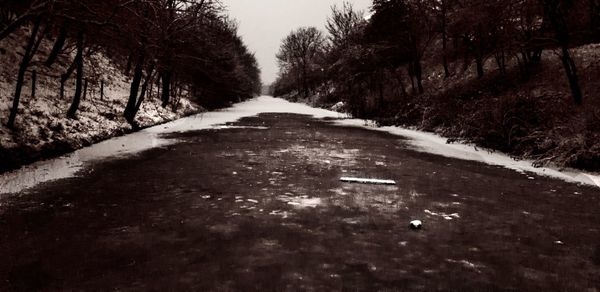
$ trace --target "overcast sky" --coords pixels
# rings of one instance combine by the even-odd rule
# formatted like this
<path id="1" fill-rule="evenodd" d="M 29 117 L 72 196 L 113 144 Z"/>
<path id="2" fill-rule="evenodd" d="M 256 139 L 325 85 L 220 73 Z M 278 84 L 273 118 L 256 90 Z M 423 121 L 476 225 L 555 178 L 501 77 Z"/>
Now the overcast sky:
<path id="1" fill-rule="evenodd" d="M 262 79 L 264 84 L 269 84 L 275 80 L 278 70 L 275 57 L 282 39 L 292 30 L 302 26 L 314 26 L 324 31 L 326 20 L 330 13 L 330 7 L 335 4 L 341 6 L 345 0 L 223 0 L 231 17 L 236 19 L 239 24 L 239 33 L 243 38 L 249 49 L 255 53 L 262 71 Z M 368 10 L 371 4 L 371 0 L 347 0 L 358 10 Z"/>

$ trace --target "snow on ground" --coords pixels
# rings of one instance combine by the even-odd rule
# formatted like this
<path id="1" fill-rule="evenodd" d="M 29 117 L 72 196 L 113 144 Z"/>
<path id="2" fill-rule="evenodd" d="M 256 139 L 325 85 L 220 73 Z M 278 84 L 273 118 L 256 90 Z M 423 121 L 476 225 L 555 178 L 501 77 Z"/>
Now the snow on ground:
<path id="1" fill-rule="evenodd" d="M 244 117 L 254 116 L 263 113 L 292 113 L 310 115 L 316 118 L 347 118 L 348 115 L 323 109 L 313 108 L 303 104 L 297 103 L 293 103 L 280 99 L 266 96 L 263 96 L 244 102 L 236 104 L 229 108 L 219 111 L 207 112 L 191 117 L 172 122 L 162 127 L 157 127 L 150 129 L 150 131 L 164 133 L 180 132 L 207 129 L 211 128 L 216 125 L 223 124 L 236 121 Z"/>
<path id="2" fill-rule="evenodd" d="M 397 127 L 381 127 L 365 126 L 364 120 L 341 120 L 336 124 L 347 126 L 357 126 L 387 132 L 392 134 L 409 138 L 408 142 L 413 148 L 413 150 L 435 154 L 451 158 L 482 162 L 491 165 L 502 166 L 524 174 L 529 173 L 534 173 L 538 175 L 556 178 L 569 182 L 578 183 L 600 187 L 600 175 L 569 169 L 561 170 L 549 167 L 534 167 L 532 160 L 516 160 L 505 154 L 475 147 L 471 145 L 457 143 L 453 144 L 448 144 L 447 139 L 435 134 L 431 133 Z"/>
<path id="3" fill-rule="evenodd" d="M 122 116 L 130 89 L 130 77 L 123 74 L 112 61 L 100 52 L 87 57 L 84 65 L 85 77 L 89 81 L 87 94 L 80 104 L 76 119 L 65 118 L 74 93 L 75 81 L 74 73 L 66 83 L 64 98 L 60 99 L 60 73 L 65 72 L 73 57 L 62 56 L 51 69 L 42 65 L 53 44 L 50 40 L 44 40 L 26 75 L 16 122 L 16 130 L 10 130 L 5 126 L 12 103 L 15 88 L 17 68 L 21 58 L 18 51 L 26 36 L 26 32 L 17 32 L 0 43 L 0 63 L 4 65 L 0 70 L 0 172 L 22 164 L 83 147 L 111 137 L 117 136 L 132 129 Z M 171 107 L 163 108 L 159 99 L 157 86 L 152 86 L 136 118 L 139 125 L 145 127 L 177 119 L 183 116 L 200 111 L 199 107 L 183 97 L 175 113 Z M 25 181 L 24 186 L 32 186 L 40 182 L 71 176 L 77 171 L 78 159 L 64 160 L 39 163 L 25 168 L 29 171 L 17 171 L 26 177 L 18 180 Z M 4 179 L 11 174 L 0 177 L 0 193 L 12 192 L 15 188 L 8 185 L 21 185 L 13 179 Z M 38 78 L 35 97 L 31 96 L 31 70 L 38 71 Z M 104 97 L 100 96 L 100 80 L 104 80 Z M 81 151 L 77 155 L 89 156 L 86 151 Z M 121 152 L 110 149 L 111 154 Z M 95 151 L 103 152 L 97 147 Z M 62 163 L 66 161 L 71 164 Z"/>
<path id="4" fill-rule="evenodd" d="M 445 139 L 434 134 L 394 127 L 374 127 L 372 122 L 355 119 L 348 119 L 347 115 L 336 112 L 316 108 L 271 97 L 262 96 L 251 100 L 237 104 L 227 109 L 195 115 L 128 135 L 105 141 L 80 150 L 60 158 L 36 163 L 13 172 L 5 174 L 0 176 L 0 194 L 15 193 L 32 187 L 40 183 L 58 179 L 71 177 L 77 174 L 91 162 L 117 156 L 134 154 L 146 150 L 171 144 L 178 141 L 162 139 L 161 134 L 216 128 L 222 128 L 223 124 L 236 121 L 244 117 L 256 116 L 261 113 L 290 113 L 310 115 L 319 118 L 334 118 L 337 125 L 361 127 L 374 130 L 382 131 L 408 138 L 408 142 L 414 150 L 441 155 L 446 157 L 483 162 L 488 164 L 503 166 L 525 174 L 528 172 L 561 179 L 570 182 L 600 186 L 600 175 L 581 172 L 572 170 L 562 171 L 550 168 L 537 168 L 532 166 L 532 162 L 525 160 L 517 161 L 506 155 L 477 149 L 472 146 L 461 144 L 447 144 Z"/>
<path id="5" fill-rule="evenodd" d="M 436 134 L 396 127 L 374 127 L 374 122 L 356 119 L 347 119 L 348 115 L 323 109 L 313 108 L 303 104 L 293 103 L 280 99 L 264 96 L 246 102 L 237 104 L 227 110 L 206 113 L 171 123 L 165 129 L 153 128 L 153 131 L 164 132 L 176 132 L 205 129 L 209 128 L 213 125 L 231 122 L 247 116 L 253 116 L 263 112 L 284 113 L 291 113 L 311 115 L 317 118 L 334 118 L 339 119 L 336 124 L 346 126 L 353 126 L 382 131 L 409 138 L 409 143 L 415 150 L 440 155 L 447 157 L 481 162 L 492 165 L 502 166 L 523 173 L 528 172 L 550 177 L 558 178 L 569 182 L 586 184 L 600 187 L 600 175 L 573 170 L 567 170 L 561 171 L 557 169 L 546 167 L 538 168 L 533 166 L 533 161 L 527 160 L 516 160 L 507 155 L 497 152 L 493 152 L 483 149 L 478 149 L 474 146 L 462 144 L 448 144 L 446 139 Z"/>

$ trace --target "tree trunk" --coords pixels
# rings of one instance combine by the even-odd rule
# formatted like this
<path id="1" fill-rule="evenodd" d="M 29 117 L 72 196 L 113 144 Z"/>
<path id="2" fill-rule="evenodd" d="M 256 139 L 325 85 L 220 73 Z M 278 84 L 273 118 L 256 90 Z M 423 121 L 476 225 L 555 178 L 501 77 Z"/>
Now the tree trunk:
<path id="1" fill-rule="evenodd" d="M 104 81 L 103 79 L 99 82 L 101 82 L 100 85 L 100 100 L 103 100 L 104 98 Z"/>
<path id="2" fill-rule="evenodd" d="M 444 45 L 443 59 L 444 75 L 445 79 L 449 78 L 451 75 L 449 68 L 447 53 L 446 44 L 446 40 L 444 40 L 444 42 L 443 47 Z"/>
<path id="3" fill-rule="evenodd" d="M 36 96 L 36 91 L 37 75 L 37 71 L 35 70 L 32 71 L 31 82 L 31 99 L 33 100 Z"/>
<path id="4" fill-rule="evenodd" d="M 521 65 L 522 63 L 522 76 L 524 80 L 528 80 L 530 77 L 530 70 L 529 57 L 527 53 L 526 52 L 522 52 L 520 55 L 521 55 L 520 62 Z M 519 60 L 519 54 L 516 54 L 518 60 Z"/>
<path id="5" fill-rule="evenodd" d="M 172 105 L 172 112 L 176 113 L 179 107 L 179 106 L 181 99 L 182 93 L 182 89 L 181 85 L 179 85 L 174 88 L 175 94 L 172 96 L 174 97 Z"/>
<path id="6" fill-rule="evenodd" d="M 302 76 L 300 69 L 297 69 L 296 80 L 297 86 L 297 96 L 294 98 L 297 99 L 302 93 Z"/>
<path id="7" fill-rule="evenodd" d="M 422 71 L 421 56 L 419 52 L 417 38 L 411 35 L 410 38 L 412 54 L 412 60 L 411 60 L 413 72 L 417 82 L 418 93 L 422 94 L 424 93 L 424 89 L 422 83 Z"/>
<path id="8" fill-rule="evenodd" d="M 34 15 L 29 14 L 20 17 L 12 22 L 11 24 L 7 26 L 1 31 L 0 32 L 0 41 L 7 37 L 22 26 L 23 25 L 28 22 L 35 17 L 34 16 Z"/>
<path id="9" fill-rule="evenodd" d="M 41 17 L 38 17 L 35 22 L 25 51 L 23 56 L 22 61 L 19 67 L 16 86 L 15 91 L 12 107 L 10 111 L 9 118 L 7 123 L 7 127 L 13 129 L 14 125 L 19 106 L 22 88 L 26 71 L 33 56 L 35 52 L 34 47 L 36 43 L 36 38 L 38 34 L 42 19 Z"/>
<path id="10" fill-rule="evenodd" d="M 64 93 L 65 85 L 68 80 L 76 68 L 76 60 L 73 60 L 73 61 L 69 67 L 66 72 L 61 75 L 60 84 L 61 82 L 60 91 L 60 98 L 63 99 L 64 99 Z"/>
<path id="11" fill-rule="evenodd" d="M 125 75 L 128 76 L 131 70 L 133 60 L 133 56 L 130 54 L 128 57 L 126 66 Z"/>
<path id="12" fill-rule="evenodd" d="M 480 23 L 477 27 L 477 42 L 475 50 L 476 60 L 476 64 L 478 77 L 479 79 L 483 78 L 484 74 L 484 62 L 483 57 L 484 59 L 483 52 L 484 48 L 483 33 L 483 29 L 481 24 Z"/>
<path id="13" fill-rule="evenodd" d="M 76 113 L 78 109 L 81 99 L 82 92 L 83 74 L 83 60 L 84 38 L 84 34 L 82 30 L 78 35 L 77 42 L 77 53 L 74 61 L 76 65 L 76 87 L 74 96 L 70 107 L 67 113 L 67 117 L 73 120 L 76 116 Z"/>
<path id="14" fill-rule="evenodd" d="M 400 69 L 399 71 L 398 69 L 396 77 L 398 81 L 401 91 L 404 97 L 405 95 L 406 97 L 407 93 L 406 88 L 403 82 L 403 77 Z"/>
<path id="15" fill-rule="evenodd" d="M 506 75 L 506 66 L 504 49 L 501 49 L 500 51 L 495 54 L 495 58 L 498 68 L 498 69 L 502 75 Z"/>
<path id="16" fill-rule="evenodd" d="M 414 64 L 411 60 L 411 62 L 409 62 L 407 72 L 408 70 L 408 75 L 411 83 L 411 87 L 414 95 L 415 93 L 416 95 L 417 91 L 414 80 Z"/>
<path id="17" fill-rule="evenodd" d="M 304 96 L 306 99 L 309 95 L 308 81 L 307 70 L 307 65 L 304 61 L 303 66 L 303 80 Z"/>
<path id="18" fill-rule="evenodd" d="M 154 64 L 152 64 L 148 70 L 146 78 L 143 84 L 142 85 L 141 91 L 134 110 L 132 114 L 132 115 L 134 119 L 136 115 L 141 107 L 142 104 L 145 99 L 146 93 L 149 85 L 151 85 L 151 81 L 153 77 L 154 69 Z"/>
<path id="19" fill-rule="evenodd" d="M 171 76 L 171 72 L 167 71 L 162 73 L 162 93 L 161 97 L 162 103 L 162 107 L 164 108 L 169 104 L 170 98 L 170 94 Z"/>
<path id="20" fill-rule="evenodd" d="M 569 82 L 572 94 L 575 104 L 580 105 L 583 103 L 583 97 L 580 85 L 576 67 L 575 63 L 570 55 L 569 51 L 567 47 L 563 46 L 562 49 L 562 54 L 561 59 Z"/>
<path id="21" fill-rule="evenodd" d="M 158 76 L 156 83 L 156 98 L 161 98 L 161 87 L 162 73 L 159 73 Z"/>
<path id="22" fill-rule="evenodd" d="M 49 55 L 45 64 L 47 67 L 51 67 L 55 62 L 59 54 L 62 50 L 64 46 L 66 40 L 67 32 L 67 26 L 66 22 L 61 25 L 59 34 L 51 51 Z"/>
<path id="23" fill-rule="evenodd" d="M 505 76 L 507 74 L 506 57 L 506 53 L 504 49 L 501 52 L 501 62 L 502 72 Z"/>
<path id="24" fill-rule="evenodd" d="M 448 36 L 447 35 L 447 17 L 446 13 L 447 9 L 446 4 L 446 0 L 442 0 L 441 3 L 441 11 L 442 17 L 441 15 L 442 21 L 441 20 L 442 29 L 442 33 L 443 61 L 444 73 L 445 78 L 449 78 L 450 74 L 448 62 L 447 49 Z"/>
<path id="25" fill-rule="evenodd" d="M 85 100 L 86 100 L 87 96 L 88 88 L 88 79 L 86 78 L 84 79 L 83 94 L 82 99 Z"/>
<path id="26" fill-rule="evenodd" d="M 65 85 L 66 81 L 63 81 L 61 77 L 60 88 L 60 99 L 63 100 L 64 98 Z"/>
<path id="27" fill-rule="evenodd" d="M 479 79 L 483 78 L 484 76 L 484 72 L 483 59 L 480 53 L 478 52 L 477 51 L 476 59 L 477 75 Z"/>
<path id="28" fill-rule="evenodd" d="M 151 101 L 153 98 L 154 85 L 155 83 L 151 81 L 155 78 L 154 77 L 153 75 L 150 82 L 148 85 L 148 87 L 149 85 L 148 90 L 147 96 Z"/>
<path id="29" fill-rule="evenodd" d="M 597 41 L 599 36 L 598 34 L 600 27 L 600 1 L 596 0 L 589 0 L 590 4 L 590 30 L 592 33 L 592 35 Z"/>
<path id="30" fill-rule="evenodd" d="M 538 46 L 537 47 L 532 50 L 531 50 L 529 59 L 532 66 L 535 66 L 540 64 L 541 62 L 541 57 L 543 52 L 543 48 Z"/>
<path id="31" fill-rule="evenodd" d="M 552 25 L 556 34 L 557 39 L 562 51 L 561 59 L 570 87 L 575 104 L 580 105 L 583 103 L 583 97 L 578 77 L 576 65 L 569 52 L 569 33 L 564 13 L 561 9 L 561 5 L 560 1 L 552 0 L 543 0 L 544 8 L 544 12 L 551 22 Z"/>
<path id="32" fill-rule="evenodd" d="M 422 83 L 422 68 L 421 59 L 419 58 L 417 58 L 414 63 L 415 63 L 414 67 L 415 71 L 415 75 L 417 82 L 418 90 L 419 94 L 423 94 L 424 93 L 424 89 Z"/>
<path id="33" fill-rule="evenodd" d="M 134 74 L 130 89 L 130 95 L 124 112 L 124 116 L 129 123 L 133 125 L 134 117 L 134 113 L 138 95 L 140 85 L 143 73 L 143 66 L 145 59 L 145 52 L 141 48 L 138 58 L 134 72 Z"/>

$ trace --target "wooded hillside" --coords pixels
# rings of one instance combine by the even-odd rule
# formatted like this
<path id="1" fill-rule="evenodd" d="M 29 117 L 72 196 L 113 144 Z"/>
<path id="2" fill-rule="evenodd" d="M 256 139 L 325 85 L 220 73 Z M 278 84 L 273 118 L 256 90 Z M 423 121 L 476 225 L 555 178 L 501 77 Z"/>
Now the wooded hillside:
<path id="1" fill-rule="evenodd" d="M 374 0 L 371 11 L 355 11 L 350 4 L 333 8 L 327 26 L 327 34 L 312 28 L 301 28 L 292 32 L 282 43 L 279 55 L 280 75 L 272 88 L 275 94 L 300 97 L 316 96 L 322 105 L 331 105 L 339 101 L 344 101 L 348 111 L 356 117 L 374 119 L 383 124 L 413 126 L 441 133 L 455 140 L 464 140 L 519 156 L 536 159 L 540 164 L 555 162 L 561 165 L 595 170 L 600 169 L 600 149 L 596 141 L 600 140 L 600 101 L 596 98 L 600 87 L 596 77 L 600 74 L 597 43 L 600 36 L 600 3 L 596 0 L 575 1 L 563 0 L 497 0 L 493 1 L 431 0 Z"/>
<path id="2" fill-rule="evenodd" d="M 220 107 L 258 95 L 261 89 L 260 72 L 255 58 L 238 36 L 236 23 L 229 19 L 222 3 L 214 0 L 120 0 L 98 1 L 48 0 L 2 0 L 0 7 L 0 58 L 2 62 L 0 90 L 1 99 L 0 154 L 2 169 L 39 156 L 50 156 L 54 153 L 80 147 L 132 129 L 148 126 L 199 111 L 201 107 L 209 109 Z"/>

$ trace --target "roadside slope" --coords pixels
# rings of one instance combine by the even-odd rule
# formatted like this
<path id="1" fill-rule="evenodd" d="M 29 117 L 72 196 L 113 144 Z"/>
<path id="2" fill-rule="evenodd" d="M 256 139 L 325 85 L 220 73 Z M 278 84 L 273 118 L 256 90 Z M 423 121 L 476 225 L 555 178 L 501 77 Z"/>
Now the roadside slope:
<path id="1" fill-rule="evenodd" d="M 129 95 L 130 77 L 124 74 L 117 66 L 101 53 L 97 53 L 87 58 L 84 66 L 89 81 L 86 92 L 79 108 L 76 119 L 67 119 L 66 114 L 75 88 L 74 73 L 66 83 L 64 99 L 60 99 L 60 76 L 55 76 L 56 72 L 66 72 L 68 65 L 66 60 L 61 60 L 51 69 L 42 64 L 53 44 L 48 40 L 44 40 L 40 47 L 40 53 L 33 59 L 31 70 L 27 73 L 16 122 L 16 129 L 11 130 L 4 126 L 12 104 L 20 55 L 18 48 L 27 34 L 27 28 L 0 42 L 0 77 L 0 122 L 0 173 L 42 159 L 53 157 L 132 131 L 132 127 L 123 117 L 123 111 Z M 200 111 L 201 107 L 182 96 L 175 111 L 172 107 L 164 108 L 160 106 L 157 87 L 153 85 L 136 118 L 136 122 L 142 127 L 146 127 L 177 119 Z M 35 98 L 31 96 L 31 74 L 34 69 L 38 73 Z M 100 93 L 100 80 L 104 80 L 104 95 Z"/>

